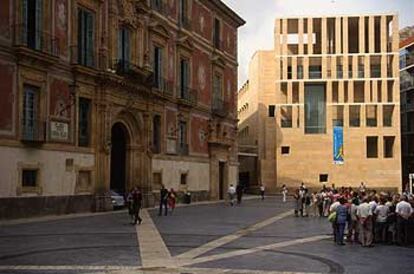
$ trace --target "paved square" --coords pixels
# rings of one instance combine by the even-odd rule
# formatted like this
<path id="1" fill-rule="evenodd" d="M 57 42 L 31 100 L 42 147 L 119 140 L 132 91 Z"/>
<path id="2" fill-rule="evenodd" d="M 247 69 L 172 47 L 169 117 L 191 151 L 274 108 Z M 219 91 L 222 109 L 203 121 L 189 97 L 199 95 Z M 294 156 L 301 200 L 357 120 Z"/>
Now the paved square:
<path id="1" fill-rule="evenodd" d="M 184 273 L 188 274 L 215 273 L 265 273 L 269 274 L 284 273 L 412 273 L 414 266 L 414 249 L 379 245 L 371 249 L 366 249 L 357 245 L 337 246 L 332 243 L 330 225 L 325 218 L 293 218 L 292 203 L 283 204 L 278 197 L 269 197 L 264 201 L 253 199 L 243 201 L 242 205 L 232 207 L 224 203 L 210 203 L 177 208 L 173 215 L 159 217 L 156 209 L 142 211 L 143 225 L 135 227 L 129 224 L 129 219 L 125 212 L 120 212 L 69 218 L 54 218 L 44 221 L 0 225 L 0 273 Z"/>

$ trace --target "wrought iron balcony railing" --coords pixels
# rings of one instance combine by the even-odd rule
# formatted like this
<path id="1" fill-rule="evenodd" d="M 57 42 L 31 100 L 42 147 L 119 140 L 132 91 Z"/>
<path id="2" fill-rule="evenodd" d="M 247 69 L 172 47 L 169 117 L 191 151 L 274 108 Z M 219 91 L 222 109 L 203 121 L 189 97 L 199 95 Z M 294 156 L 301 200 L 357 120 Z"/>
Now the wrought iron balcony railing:
<path id="1" fill-rule="evenodd" d="M 229 113 L 229 107 L 227 102 L 221 98 L 214 98 L 212 102 L 212 113 L 220 117 L 227 117 Z"/>
<path id="2" fill-rule="evenodd" d="M 21 120 L 20 129 L 20 140 L 24 142 L 31 142 L 35 143 L 44 142 L 45 140 L 46 131 L 45 122 L 38 119 L 23 119 Z"/>
<path id="3" fill-rule="evenodd" d="M 186 104 L 192 105 L 196 105 L 197 103 L 198 98 L 198 94 L 197 90 L 187 87 L 177 86 L 177 98 L 182 102 Z"/>
<path id="4" fill-rule="evenodd" d="M 163 0 L 151 0 L 150 5 L 151 8 L 157 12 L 165 16 L 168 16 L 169 14 L 169 9 L 168 5 L 165 4 Z"/>
<path id="5" fill-rule="evenodd" d="M 189 155 L 189 145 L 187 144 L 185 144 L 178 142 L 177 143 L 176 153 L 179 155 Z"/>
<path id="6" fill-rule="evenodd" d="M 152 83 L 153 91 L 156 93 L 161 94 L 167 96 L 172 96 L 173 94 L 173 82 L 170 80 L 160 77 L 155 77 L 152 79 Z"/>
<path id="7" fill-rule="evenodd" d="M 180 27 L 181 27 L 189 31 L 193 30 L 192 29 L 192 21 L 187 17 L 189 16 L 185 16 L 181 15 L 180 17 L 179 24 L 180 22 Z"/>
<path id="8" fill-rule="evenodd" d="M 33 50 L 57 57 L 59 54 L 59 41 L 56 37 L 45 31 L 41 29 L 37 29 L 33 28 L 28 25 L 24 24 L 15 25 L 16 36 L 15 34 L 14 45 L 17 46 L 21 46 L 29 48 Z"/>

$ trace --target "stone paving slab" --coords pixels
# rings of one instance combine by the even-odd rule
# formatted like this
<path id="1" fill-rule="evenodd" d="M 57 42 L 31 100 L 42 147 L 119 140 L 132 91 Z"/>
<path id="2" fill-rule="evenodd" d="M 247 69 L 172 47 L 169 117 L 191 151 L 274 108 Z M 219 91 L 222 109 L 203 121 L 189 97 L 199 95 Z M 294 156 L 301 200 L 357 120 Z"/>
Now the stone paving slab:
<path id="1" fill-rule="evenodd" d="M 44 222 L 10 225 L 0 227 L 0 265 L 100 265 L 104 264 L 119 265 L 140 265 L 140 260 L 137 237 L 135 227 L 129 224 L 128 216 L 121 214 L 113 214 L 111 215 L 104 215 L 84 217 L 69 219 L 53 220 Z"/>
<path id="2" fill-rule="evenodd" d="M 230 207 L 227 203 L 223 203 L 182 208 L 176 210 L 172 216 L 166 216 L 158 217 L 158 210 L 150 210 L 151 216 L 156 226 L 170 251 L 173 255 L 177 255 L 189 250 L 195 248 L 220 237 L 230 234 L 266 219 L 286 211 L 292 205 L 278 203 L 273 196 L 263 201 L 258 200 L 258 199 L 243 201 L 241 205 Z"/>

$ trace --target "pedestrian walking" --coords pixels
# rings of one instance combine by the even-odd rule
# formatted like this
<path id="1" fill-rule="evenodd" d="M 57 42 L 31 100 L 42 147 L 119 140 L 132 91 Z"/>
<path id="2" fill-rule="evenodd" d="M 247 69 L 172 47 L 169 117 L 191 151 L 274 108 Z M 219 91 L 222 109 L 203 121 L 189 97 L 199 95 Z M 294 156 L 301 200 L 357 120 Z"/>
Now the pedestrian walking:
<path id="1" fill-rule="evenodd" d="M 142 207 L 142 194 L 140 190 L 136 187 L 135 187 L 132 194 L 132 205 L 134 220 L 134 222 L 135 226 L 138 222 L 140 224 L 142 223 L 142 219 L 140 216 L 140 211 Z"/>
<path id="2" fill-rule="evenodd" d="M 284 204 L 286 201 L 287 196 L 288 192 L 288 189 L 285 184 L 282 186 L 282 196 L 283 198 L 282 199 Z"/>
<path id="3" fill-rule="evenodd" d="M 164 215 L 167 216 L 168 214 L 168 197 L 169 193 L 167 189 L 166 189 L 164 185 L 162 185 L 160 191 L 160 199 L 159 212 L 159 216 L 162 216 L 163 207 L 164 209 Z"/>
<path id="4" fill-rule="evenodd" d="M 235 188 L 233 185 L 234 184 L 231 184 L 228 189 L 228 194 L 230 202 L 230 205 L 233 206 L 234 206 L 235 200 L 236 189 Z"/>
<path id="5" fill-rule="evenodd" d="M 261 200 L 263 201 L 265 197 L 264 198 L 265 192 L 265 187 L 262 183 L 260 186 L 260 190 Z"/>
<path id="6" fill-rule="evenodd" d="M 300 194 L 300 190 L 298 188 L 295 192 L 294 196 L 295 202 L 295 208 L 294 212 L 296 217 L 300 216 L 299 215 L 299 213 L 302 218 L 303 216 L 303 205 L 302 198 Z"/>
<path id="7" fill-rule="evenodd" d="M 171 214 L 173 214 L 174 211 L 176 206 L 176 194 L 174 189 L 172 188 L 171 188 L 168 194 L 168 206 L 170 209 Z"/>

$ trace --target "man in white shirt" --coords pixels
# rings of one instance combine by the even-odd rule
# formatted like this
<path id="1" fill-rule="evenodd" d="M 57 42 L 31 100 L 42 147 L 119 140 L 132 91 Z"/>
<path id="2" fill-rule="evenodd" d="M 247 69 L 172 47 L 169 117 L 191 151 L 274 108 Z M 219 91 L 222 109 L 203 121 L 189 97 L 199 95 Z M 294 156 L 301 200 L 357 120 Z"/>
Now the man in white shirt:
<path id="1" fill-rule="evenodd" d="M 236 190 L 234 186 L 232 185 L 234 184 L 231 184 L 228 189 L 228 193 L 230 202 L 230 205 L 233 206 L 235 201 L 235 196 Z"/>
<path id="2" fill-rule="evenodd" d="M 397 240 L 398 244 L 403 245 L 407 245 L 408 243 L 409 223 L 409 219 L 410 217 L 413 213 L 413 209 L 409 203 L 408 202 L 408 198 L 404 195 L 401 200 L 396 206 L 397 222 Z"/>
<path id="3" fill-rule="evenodd" d="M 359 223 L 359 233 L 360 241 L 363 247 L 372 247 L 373 236 L 372 229 L 373 226 L 372 221 L 372 211 L 371 207 L 368 202 L 369 202 L 369 200 L 367 197 L 363 198 L 363 202 L 358 206 L 357 211 L 357 215 Z"/>
<path id="4" fill-rule="evenodd" d="M 386 241 L 387 223 L 387 219 L 389 212 L 389 208 L 385 204 L 385 199 L 381 199 L 380 204 L 381 205 L 376 206 L 375 210 L 372 212 L 374 213 L 376 217 L 375 222 L 375 241 L 378 242 L 384 242 Z"/>

